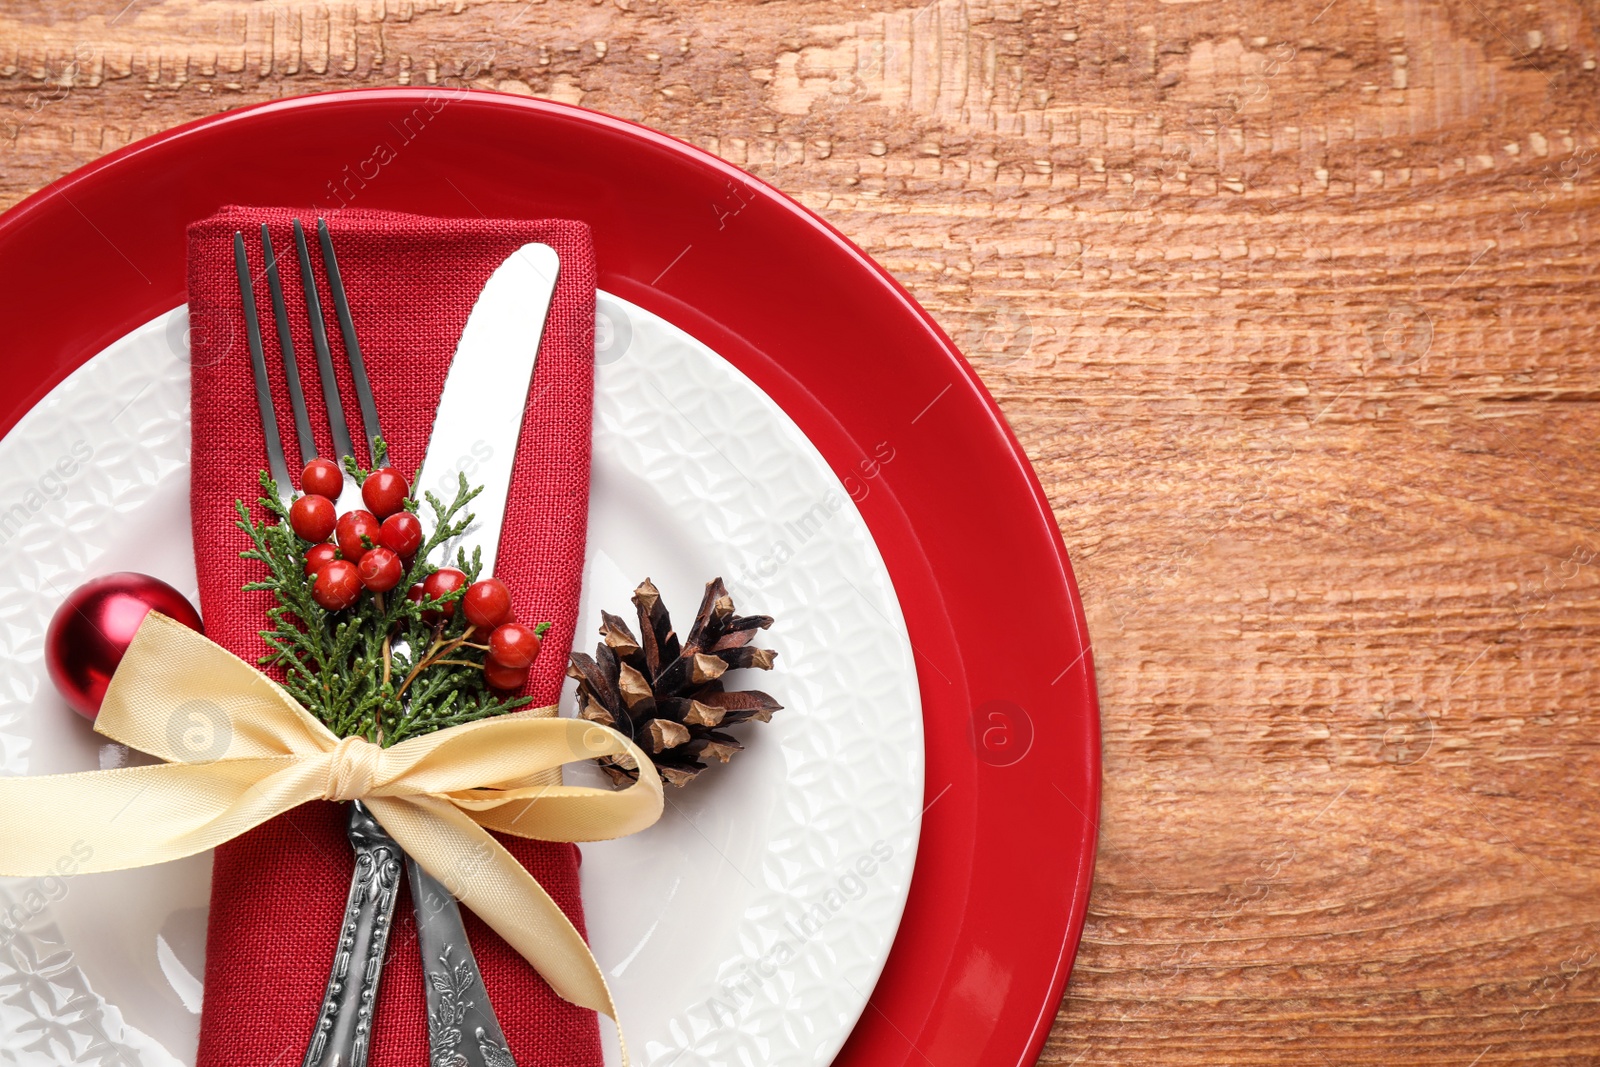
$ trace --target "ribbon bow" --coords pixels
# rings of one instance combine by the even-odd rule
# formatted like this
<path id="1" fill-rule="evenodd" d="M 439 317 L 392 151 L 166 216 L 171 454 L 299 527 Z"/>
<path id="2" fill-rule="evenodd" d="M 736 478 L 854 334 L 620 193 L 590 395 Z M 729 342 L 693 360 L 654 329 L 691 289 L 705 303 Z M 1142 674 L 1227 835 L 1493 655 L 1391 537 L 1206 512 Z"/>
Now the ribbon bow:
<path id="1" fill-rule="evenodd" d="M 361 738 L 338 738 L 265 675 L 208 639 L 155 612 L 141 624 L 109 687 L 94 727 L 100 734 L 168 761 L 159 765 L 46 776 L 0 778 L 0 875 L 43 876 L 53 873 L 64 849 L 80 841 L 93 848 L 83 872 L 113 871 L 182 858 L 214 847 L 309 800 L 363 800 L 397 843 L 532 964 L 560 996 L 615 1019 L 615 1007 L 603 976 L 581 935 L 529 873 L 487 831 L 549 841 L 598 841 L 631 834 L 656 822 L 663 808 L 662 785 L 648 757 L 620 733 L 588 722 L 553 717 L 553 707 L 519 712 L 441 730 L 384 749 Z M 619 791 L 560 785 L 559 766 L 604 755 L 631 756 L 641 770 L 637 783 Z"/>

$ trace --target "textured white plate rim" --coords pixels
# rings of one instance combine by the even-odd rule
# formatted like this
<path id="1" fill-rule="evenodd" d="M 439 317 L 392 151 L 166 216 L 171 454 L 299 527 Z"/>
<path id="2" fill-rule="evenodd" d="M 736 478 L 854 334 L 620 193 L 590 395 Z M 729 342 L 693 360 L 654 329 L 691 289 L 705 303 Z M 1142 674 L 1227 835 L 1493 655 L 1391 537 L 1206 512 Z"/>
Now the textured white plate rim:
<path id="1" fill-rule="evenodd" d="M 850 1032 L 883 966 L 909 887 L 922 801 L 921 721 L 910 646 L 887 573 L 850 496 L 793 422 L 749 380 L 696 339 L 621 299 L 600 294 L 594 489 L 578 647 L 595 631 L 600 606 L 626 614 L 628 589 L 649 572 L 682 625 L 706 577 L 722 570 L 741 610 L 773 613 L 780 621 L 762 642 L 780 650 L 779 670 L 748 681 L 774 693 L 787 707 L 770 725 L 743 728 L 747 752 L 673 799 L 663 823 L 634 838 L 584 848 L 583 895 L 595 953 L 610 976 L 637 1062 L 828 1063 Z M 91 574 L 138 568 L 195 590 L 187 527 L 187 317 L 181 307 L 131 332 L 69 376 L 0 442 L 0 566 L 17 581 L 0 597 L 0 772 L 41 773 L 116 764 L 124 756 L 83 729 L 41 684 L 42 621 L 67 588 Z M 162 1046 L 193 1047 L 195 901 L 203 920 L 208 856 L 174 866 L 80 879 L 67 874 L 36 908 L 40 882 L 0 884 L 0 1047 L 56 1062 L 58 1041 L 86 1032 L 142 1063 L 182 1063 Z M 121 950 L 149 955 L 161 970 L 143 975 L 183 1023 L 152 1037 L 133 1024 L 154 1017 L 150 1002 L 121 1010 L 123 988 L 108 993 L 82 938 L 106 933 L 93 906 L 124 907 L 129 900 L 158 898 L 168 914 L 130 923 L 144 934 Z M 122 535 L 109 538 L 103 514 L 113 499 Z M 637 905 L 641 891 L 664 902 L 654 913 Z M 73 990 L 60 1001 L 47 987 Z"/>

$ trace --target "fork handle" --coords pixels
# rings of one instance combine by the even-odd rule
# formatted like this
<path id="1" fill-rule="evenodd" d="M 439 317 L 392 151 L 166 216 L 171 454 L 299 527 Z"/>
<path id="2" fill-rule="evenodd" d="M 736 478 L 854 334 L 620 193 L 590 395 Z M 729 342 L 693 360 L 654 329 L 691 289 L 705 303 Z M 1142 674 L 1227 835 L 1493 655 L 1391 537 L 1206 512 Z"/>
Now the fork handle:
<path id="1" fill-rule="evenodd" d="M 368 1058 L 376 996 L 399 887 L 402 851 L 360 801 L 352 803 L 347 835 L 355 852 L 355 865 L 336 952 L 318 1019 L 302 1067 L 365 1067 Z"/>
<path id="2" fill-rule="evenodd" d="M 452 1067 L 515 1067 L 467 937 L 455 895 L 408 856 L 407 861 L 423 965 L 430 1038 L 430 1064 Z"/>

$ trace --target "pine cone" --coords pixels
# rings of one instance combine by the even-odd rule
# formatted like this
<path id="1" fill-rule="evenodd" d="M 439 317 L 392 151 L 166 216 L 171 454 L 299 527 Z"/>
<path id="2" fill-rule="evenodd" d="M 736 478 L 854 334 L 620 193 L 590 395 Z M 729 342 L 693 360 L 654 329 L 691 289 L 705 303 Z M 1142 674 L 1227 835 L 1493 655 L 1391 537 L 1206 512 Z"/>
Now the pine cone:
<path id="1" fill-rule="evenodd" d="M 756 691 L 726 691 L 722 679 L 728 671 L 741 668 L 771 669 L 777 652 L 749 645 L 758 630 L 771 626 L 771 616 L 739 617 L 720 577 L 708 583 L 691 631 L 681 646 L 656 586 L 647 578 L 632 595 L 644 640 L 637 639 L 624 620 L 605 611 L 595 657 L 573 652 L 567 674 L 578 680 L 579 716 L 618 729 L 650 755 L 663 779 L 679 787 L 691 780 L 713 759 L 725 763 L 744 746 L 722 729 L 754 718 L 766 722 L 781 706 L 770 695 Z M 602 767 L 620 784 L 637 780 L 637 770 L 608 757 L 601 760 Z"/>

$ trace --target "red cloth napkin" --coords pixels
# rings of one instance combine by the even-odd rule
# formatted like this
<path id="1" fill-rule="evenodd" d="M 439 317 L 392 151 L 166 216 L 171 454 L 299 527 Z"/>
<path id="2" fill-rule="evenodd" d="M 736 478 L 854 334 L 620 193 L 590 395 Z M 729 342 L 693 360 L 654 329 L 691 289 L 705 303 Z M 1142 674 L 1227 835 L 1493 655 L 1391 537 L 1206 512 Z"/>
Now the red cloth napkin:
<path id="1" fill-rule="evenodd" d="M 495 574 L 510 585 L 519 621 L 552 623 L 526 690 L 539 705 L 556 701 L 573 635 L 585 546 L 593 398 L 594 261 L 589 229 L 580 222 L 439 219 L 380 212 L 343 211 L 328 220 L 392 463 L 410 477 L 421 463 L 448 366 L 472 306 L 492 271 L 524 242 L 543 242 L 555 248 L 562 262 L 524 422 Z M 281 413 L 289 411 L 261 254 L 260 225 L 271 227 L 319 454 L 331 456 L 290 224 L 292 210 L 230 207 L 188 229 L 192 378 L 192 517 L 202 612 L 209 636 L 253 664 L 266 649 L 259 635 L 271 594 L 240 592 L 259 566 L 237 558 L 246 536 L 234 526 L 236 498 L 256 506 L 258 473 L 266 464 L 232 252 L 233 233 L 242 229 L 250 253 L 263 336 Z M 342 805 L 320 802 L 303 806 L 216 850 L 198 1067 L 293 1067 L 303 1056 L 324 991 L 353 865 Z M 581 1067 L 601 1064 L 597 1017 L 558 998 L 526 962 L 469 912 L 465 923 L 511 1051 L 521 1067 Z M 415 1067 L 428 1063 L 427 1013 L 408 889 L 401 891 L 373 1033 L 371 1067 Z M 504 842 L 582 930 L 575 845 L 502 838 Z M 346 413 L 358 412 L 324 280 L 322 298 Z M 293 424 L 280 415 L 291 471 L 299 476 Z M 314 271 L 325 279 L 312 216 L 306 218 Z"/>

